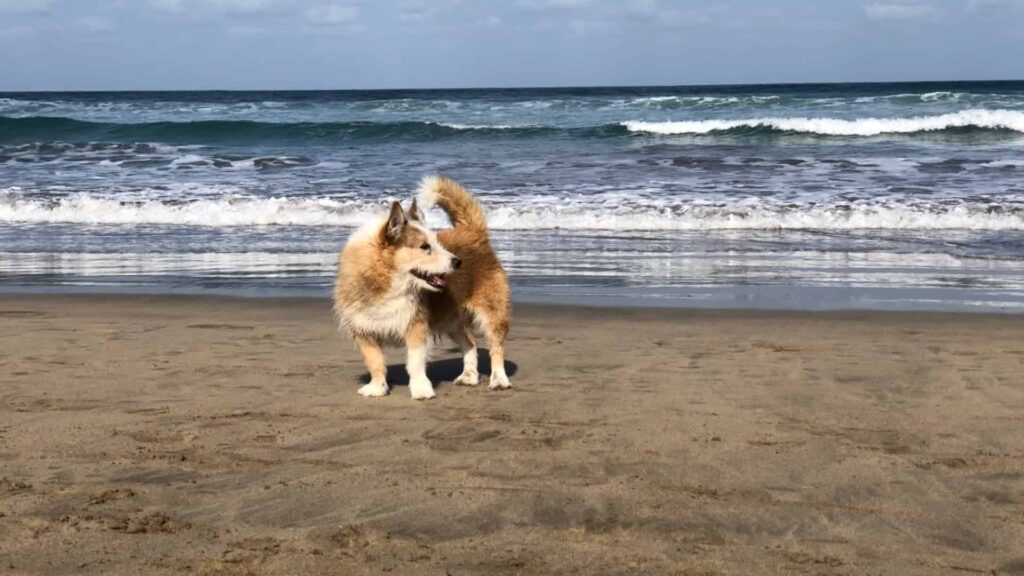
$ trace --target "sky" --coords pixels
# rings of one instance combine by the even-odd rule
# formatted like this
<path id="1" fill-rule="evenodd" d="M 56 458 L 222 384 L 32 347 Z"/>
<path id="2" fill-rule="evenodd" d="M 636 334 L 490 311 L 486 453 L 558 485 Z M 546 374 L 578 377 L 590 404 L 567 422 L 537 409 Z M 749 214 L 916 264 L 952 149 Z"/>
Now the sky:
<path id="1" fill-rule="evenodd" d="M 0 91 L 53 90 L 337 89 L 773 83 L 1006 79 L 1024 79 L 1024 0 L 223 0 L 0 0 Z"/>

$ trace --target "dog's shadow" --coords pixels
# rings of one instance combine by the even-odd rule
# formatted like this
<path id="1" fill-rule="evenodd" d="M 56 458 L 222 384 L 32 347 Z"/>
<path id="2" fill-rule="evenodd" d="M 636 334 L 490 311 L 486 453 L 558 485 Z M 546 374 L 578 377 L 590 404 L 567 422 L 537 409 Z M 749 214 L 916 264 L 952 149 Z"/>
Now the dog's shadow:
<path id="1" fill-rule="evenodd" d="M 463 363 L 461 356 L 429 362 L 426 368 L 427 375 L 436 388 L 452 382 L 462 373 Z M 404 363 L 388 365 L 386 378 L 389 385 L 407 386 L 409 382 L 409 377 Z M 482 383 L 491 372 L 491 366 L 488 349 L 478 348 L 478 371 L 481 375 Z M 518 367 L 515 362 L 505 360 L 505 367 L 508 377 L 514 376 Z M 361 383 L 368 383 L 371 377 L 369 373 L 363 373 L 360 377 Z M 456 348 L 451 350 L 445 350 L 444 354 L 460 354 Z"/>

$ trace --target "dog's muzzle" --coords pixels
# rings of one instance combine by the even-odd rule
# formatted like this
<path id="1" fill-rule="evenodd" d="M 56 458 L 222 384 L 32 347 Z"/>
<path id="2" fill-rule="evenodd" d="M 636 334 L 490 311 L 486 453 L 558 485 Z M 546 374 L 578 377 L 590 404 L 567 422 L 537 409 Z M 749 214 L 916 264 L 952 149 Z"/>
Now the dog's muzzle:
<path id="1" fill-rule="evenodd" d="M 439 290 L 443 289 L 447 284 L 447 275 L 444 274 L 428 273 L 417 270 L 412 270 L 411 272 L 414 276 L 428 284 L 430 286 Z"/>

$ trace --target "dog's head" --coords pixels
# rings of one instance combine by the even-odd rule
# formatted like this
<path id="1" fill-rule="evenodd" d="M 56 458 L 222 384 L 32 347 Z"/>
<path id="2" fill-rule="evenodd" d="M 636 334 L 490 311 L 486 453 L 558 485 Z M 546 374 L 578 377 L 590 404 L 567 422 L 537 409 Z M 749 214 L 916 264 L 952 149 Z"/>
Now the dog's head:
<path id="1" fill-rule="evenodd" d="M 414 199 L 410 209 L 407 214 L 398 202 L 392 202 L 389 216 L 381 231 L 383 241 L 394 249 L 394 265 L 397 274 L 405 276 L 419 289 L 438 292 L 444 289 L 448 281 L 448 276 L 461 266 L 461 260 L 443 247 L 439 242 L 435 233 L 428 229 Z"/>

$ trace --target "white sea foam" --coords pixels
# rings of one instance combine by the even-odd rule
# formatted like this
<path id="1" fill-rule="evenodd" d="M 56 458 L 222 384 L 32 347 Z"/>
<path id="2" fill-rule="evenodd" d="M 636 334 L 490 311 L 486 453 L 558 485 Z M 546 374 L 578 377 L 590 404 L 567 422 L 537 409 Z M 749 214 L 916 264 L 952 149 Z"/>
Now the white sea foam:
<path id="1" fill-rule="evenodd" d="M 9 98 L 0 98 L 0 115 L 12 117 L 51 116 L 65 116 L 81 120 L 122 122 L 128 119 L 135 121 L 165 121 L 207 119 L 226 119 L 237 118 L 248 119 L 264 113 L 289 109 L 288 102 L 237 102 L 213 103 L 174 101 L 98 101 L 86 102 L 75 100 L 32 100 Z"/>
<path id="2" fill-rule="evenodd" d="M 963 93 L 957 93 L 946 91 L 937 91 L 935 92 L 931 92 L 920 95 L 921 101 L 926 102 L 951 101 L 955 101 L 960 99 Z"/>
<path id="3" fill-rule="evenodd" d="M 501 97 L 495 99 L 480 97 L 447 99 L 389 98 L 367 100 L 321 99 L 290 101 L 231 101 L 209 102 L 182 100 L 117 100 L 98 101 L 74 99 L 37 100 L 29 98 L 0 98 L 0 116 L 15 118 L 42 116 L 65 117 L 84 121 L 130 123 L 151 122 L 185 122 L 223 120 L 254 121 L 273 123 L 316 122 L 461 121 L 474 118 L 474 123 L 533 123 L 550 122 L 551 112 L 572 112 L 571 124 L 603 124 L 610 113 L 633 110 L 638 113 L 663 110 L 718 110 L 753 109 L 802 110 L 793 114 L 807 114 L 808 109 L 852 106 L 869 112 L 876 104 L 910 110 L 923 108 L 937 113 L 960 107 L 1022 109 L 1024 101 L 1018 93 L 941 92 L 826 96 L 787 91 L 779 94 L 695 94 L 631 95 L 627 92 L 598 95 L 577 95 L 569 94 L 533 95 L 529 100 Z"/>
<path id="4" fill-rule="evenodd" d="M 631 98 L 614 99 L 602 105 L 595 101 L 597 108 L 620 109 L 638 108 L 643 109 L 662 109 L 685 108 L 699 109 L 716 108 L 732 108 L 742 104 L 762 106 L 768 103 L 775 103 L 782 98 L 776 95 L 722 96 L 651 96 Z"/>
<path id="5" fill-rule="evenodd" d="M 203 156 L 194 154 L 185 154 L 173 159 L 170 164 L 172 166 L 176 166 L 194 164 L 205 163 L 207 162 L 207 158 Z"/>
<path id="6" fill-rule="evenodd" d="M 663 134 L 702 134 L 739 128 L 771 128 L 779 130 L 827 135 L 856 136 L 870 136 L 882 134 L 911 133 L 969 127 L 1010 130 L 1024 132 L 1024 112 L 1008 110 L 970 109 L 954 113 L 906 118 L 872 118 L 846 119 L 825 117 L 817 118 L 793 117 L 774 117 L 743 119 L 727 119 L 659 122 L 629 121 L 621 123 L 630 131 Z"/>
<path id="7" fill-rule="evenodd" d="M 519 128 L 528 128 L 532 126 L 494 125 L 476 125 L 456 123 L 437 122 L 433 124 L 459 130 L 507 130 Z"/>
<path id="8" fill-rule="evenodd" d="M 74 194 L 58 199 L 26 198 L 9 190 L 0 193 L 0 222 L 68 223 L 75 224 L 115 225 L 136 224 L 215 226 L 220 227 L 274 225 L 309 226 L 355 226 L 381 210 L 377 207 L 364 202 L 358 203 L 334 199 L 260 198 L 235 194 L 222 195 L 214 199 L 202 199 L 179 202 L 143 198 L 129 201 L 87 194 Z"/>
<path id="9" fill-rule="evenodd" d="M 231 276 L 236 279 L 239 273 L 266 278 L 282 278 L 298 274 L 331 274 L 338 258 L 335 253 L 250 252 L 208 252 L 200 253 L 178 252 L 129 252 L 99 253 L 77 252 L 63 253 L 56 257 L 51 252 L 0 252 L 0 270 L 12 274 L 58 273 L 83 277 L 96 276 L 163 276 L 167 275 L 201 277 Z"/>
<path id="10" fill-rule="evenodd" d="M 921 229 L 1024 230 L 1024 206 L 1007 210 L 990 210 L 987 205 L 965 203 L 948 205 L 938 203 L 912 204 L 869 202 L 835 202 L 799 205 L 763 202 L 757 198 L 728 204 L 703 204 L 693 203 L 671 206 L 615 206 L 611 203 L 589 206 L 568 202 L 552 202 L 542 207 L 531 203 L 513 206 L 504 206 L 489 210 L 489 221 L 492 228 L 499 229 L 685 230 L 748 229 L 756 230 L 791 229 L 845 230 L 866 229 Z"/>
<path id="11" fill-rule="evenodd" d="M 990 168 L 1024 168 L 1024 160 L 1000 159 L 980 164 L 981 167 Z"/>
<path id="12" fill-rule="evenodd" d="M 527 229 L 612 230 L 813 229 L 835 230 L 884 229 L 1024 230 L 1024 198 L 1008 197 L 1000 205 L 988 201 L 887 199 L 852 201 L 772 201 L 754 197 L 719 202 L 673 199 L 632 199 L 613 194 L 601 194 L 594 196 L 555 197 L 545 196 L 485 198 L 492 229 L 519 230 Z M 161 198 L 140 196 L 130 201 L 88 194 L 73 194 L 58 199 L 26 197 L 17 189 L 0 190 L 0 222 L 62 223 L 100 225 L 187 225 L 220 227 L 277 225 L 288 226 L 357 226 L 385 210 L 382 201 L 288 197 L 262 198 L 232 193 L 175 203 Z"/>

